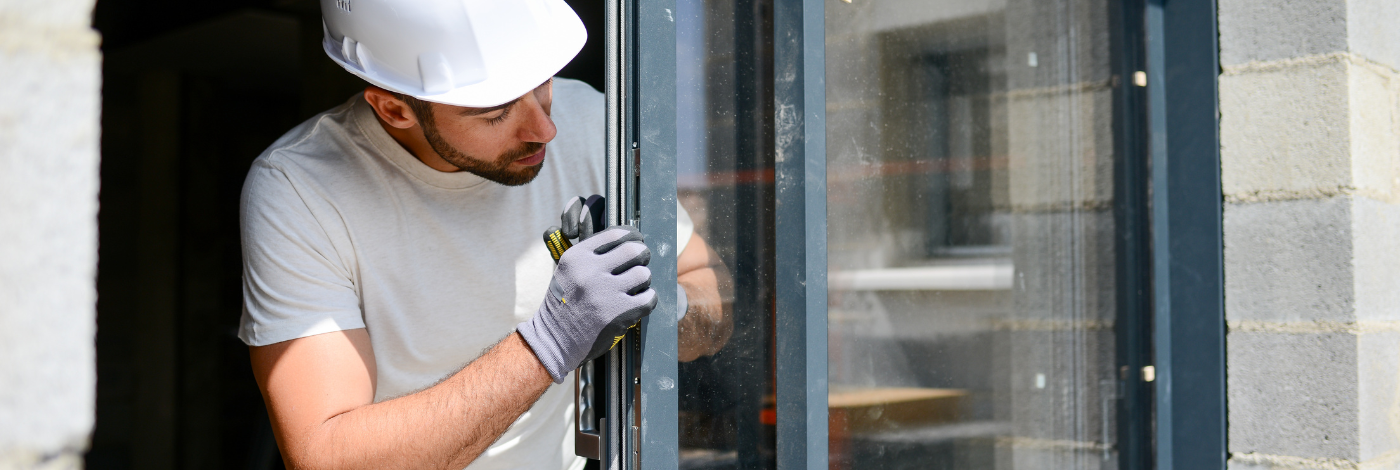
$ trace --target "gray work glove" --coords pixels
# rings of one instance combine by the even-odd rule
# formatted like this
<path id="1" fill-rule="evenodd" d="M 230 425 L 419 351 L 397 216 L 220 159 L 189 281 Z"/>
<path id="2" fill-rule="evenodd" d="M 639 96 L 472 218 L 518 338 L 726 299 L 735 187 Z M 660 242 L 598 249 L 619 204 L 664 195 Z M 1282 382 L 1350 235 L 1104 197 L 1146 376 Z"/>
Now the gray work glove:
<path id="1" fill-rule="evenodd" d="M 517 329 L 556 382 L 561 384 L 569 373 L 586 361 L 601 356 L 614 345 L 614 339 L 651 312 L 657 304 L 656 292 L 650 287 L 651 273 L 647 267 L 651 253 L 642 241 L 643 237 L 636 229 L 629 226 L 615 226 L 581 241 L 563 253 L 552 279 L 546 297 L 533 319 L 518 324 Z"/>

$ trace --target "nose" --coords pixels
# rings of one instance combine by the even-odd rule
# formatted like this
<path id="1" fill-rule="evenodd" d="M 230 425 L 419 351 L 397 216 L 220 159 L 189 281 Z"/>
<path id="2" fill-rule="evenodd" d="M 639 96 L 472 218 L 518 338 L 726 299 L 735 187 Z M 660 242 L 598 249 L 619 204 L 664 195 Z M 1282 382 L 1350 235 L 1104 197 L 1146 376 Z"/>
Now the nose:
<path id="1" fill-rule="evenodd" d="M 549 114 L 545 109 L 544 105 L 530 93 L 525 96 L 518 105 L 525 114 L 518 130 L 518 138 L 525 142 L 549 143 L 556 135 L 557 130 Z"/>

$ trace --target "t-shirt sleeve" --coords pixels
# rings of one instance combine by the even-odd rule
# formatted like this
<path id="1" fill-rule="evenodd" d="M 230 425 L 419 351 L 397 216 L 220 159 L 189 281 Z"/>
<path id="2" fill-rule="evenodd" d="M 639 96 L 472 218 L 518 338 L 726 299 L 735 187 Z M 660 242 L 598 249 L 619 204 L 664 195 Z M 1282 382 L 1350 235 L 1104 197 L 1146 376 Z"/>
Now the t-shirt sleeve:
<path id="1" fill-rule="evenodd" d="M 249 346 L 260 346 L 330 332 L 364 327 L 359 298 L 350 274 L 330 237 L 286 173 L 261 159 L 255 163 L 246 180 L 242 197 L 241 222 L 244 274 L 243 278 L 244 310 L 240 321 L 239 336 Z"/>
<path id="2" fill-rule="evenodd" d="M 685 250 L 694 232 L 694 224 L 690 216 L 684 207 L 677 201 L 676 215 L 677 235 L 677 256 Z"/>

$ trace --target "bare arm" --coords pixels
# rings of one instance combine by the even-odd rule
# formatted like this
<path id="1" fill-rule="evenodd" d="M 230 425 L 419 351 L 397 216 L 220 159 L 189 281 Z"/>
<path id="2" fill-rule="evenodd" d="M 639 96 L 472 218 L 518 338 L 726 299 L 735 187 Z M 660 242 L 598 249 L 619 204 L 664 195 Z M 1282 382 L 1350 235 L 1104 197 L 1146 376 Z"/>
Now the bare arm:
<path id="1" fill-rule="evenodd" d="M 679 360 L 685 362 L 716 353 L 726 344 L 732 333 L 733 327 L 731 308 L 733 295 L 732 278 L 716 252 L 699 235 L 693 235 L 677 259 L 678 282 L 685 289 L 689 307 L 685 316 L 678 324 Z"/>
<path id="2" fill-rule="evenodd" d="M 357 329 L 312 336 L 250 349 L 254 373 L 269 409 L 274 432 L 289 469 L 315 469 L 464 468 L 500 436 L 552 383 L 551 377 L 519 334 L 513 332 L 467 366 L 430 388 L 394 399 L 374 404 L 376 367 L 367 330 Z"/>

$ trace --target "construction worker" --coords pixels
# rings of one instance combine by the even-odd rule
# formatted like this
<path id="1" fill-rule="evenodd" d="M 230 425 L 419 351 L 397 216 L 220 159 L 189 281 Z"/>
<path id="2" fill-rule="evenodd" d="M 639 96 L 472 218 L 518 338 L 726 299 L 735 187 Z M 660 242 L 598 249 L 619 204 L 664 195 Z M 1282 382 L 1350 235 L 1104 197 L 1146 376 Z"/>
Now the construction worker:
<path id="1" fill-rule="evenodd" d="M 253 370 L 264 397 L 280 450 L 289 468 L 575 469 L 585 464 L 573 452 L 571 371 L 609 347 L 612 335 L 651 312 L 657 300 L 647 265 L 651 255 L 678 256 L 681 360 L 716 353 L 733 328 L 725 308 L 729 278 L 714 252 L 693 231 L 688 216 L 680 210 L 676 252 L 650 253 L 635 229 L 603 226 L 565 252 L 556 266 L 539 235 L 548 226 L 589 219 L 578 197 L 603 192 L 604 106 L 602 94 L 581 82 L 552 78 L 582 47 L 586 34 L 580 20 L 563 0 L 322 0 L 326 52 L 347 70 L 372 84 L 360 95 L 291 129 L 255 161 L 245 182 L 242 204 L 245 307 L 239 335 L 250 347 Z"/>

